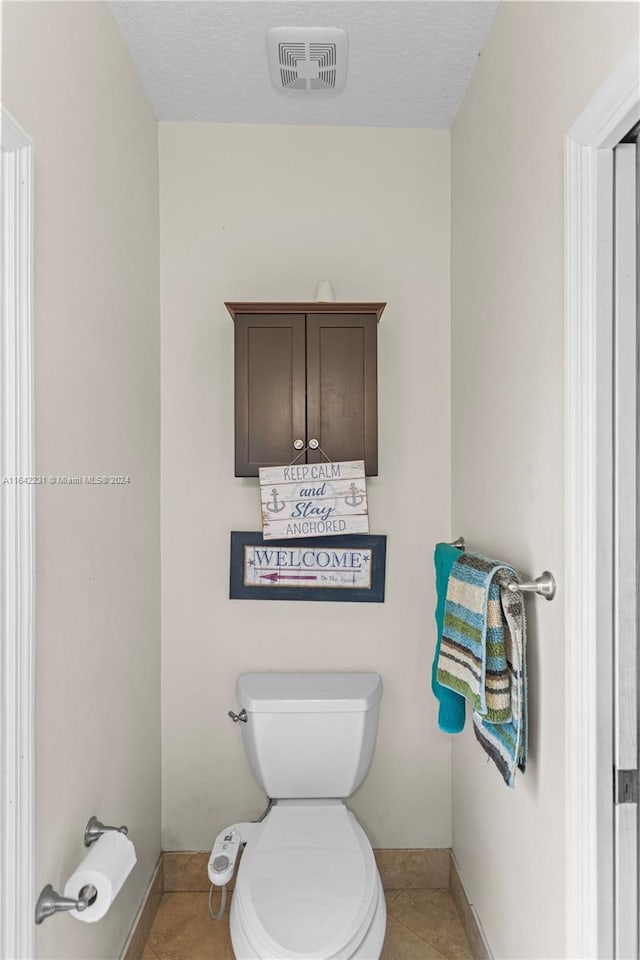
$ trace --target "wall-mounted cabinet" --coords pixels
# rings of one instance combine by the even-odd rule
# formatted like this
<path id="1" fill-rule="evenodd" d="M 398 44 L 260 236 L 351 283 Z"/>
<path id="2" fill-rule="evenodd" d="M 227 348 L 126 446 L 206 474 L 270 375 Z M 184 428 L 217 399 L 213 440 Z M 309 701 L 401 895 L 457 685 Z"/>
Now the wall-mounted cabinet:
<path id="1" fill-rule="evenodd" d="M 226 303 L 235 325 L 235 476 L 258 476 L 258 467 L 288 464 L 313 440 L 318 440 L 318 449 L 307 449 L 297 462 L 321 462 L 324 453 L 333 461 L 364 459 L 367 475 L 377 475 L 377 325 L 385 303 Z"/>

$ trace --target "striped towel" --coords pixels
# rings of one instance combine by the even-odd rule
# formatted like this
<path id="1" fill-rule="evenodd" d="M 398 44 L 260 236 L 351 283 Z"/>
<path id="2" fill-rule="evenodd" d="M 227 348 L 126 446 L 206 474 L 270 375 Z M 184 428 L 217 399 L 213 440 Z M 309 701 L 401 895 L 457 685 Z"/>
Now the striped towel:
<path id="1" fill-rule="evenodd" d="M 475 736 L 485 751 L 494 762 L 508 787 L 514 787 L 516 769 L 525 772 L 527 756 L 527 687 L 526 664 L 526 624 L 523 597 L 519 592 L 513 593 L 506 587 L 512 576 L 499 572 L 498 578 L 502 606 L 507 625 L 505 633 L 507 663 L 510 688 L 512 719 L 505 723 L 490 723 L 478 713 L 473 712 L 473 725 Z"/>
<path id="2" fill-rule="evenodd" d="M 444 624 L 437 675 L 438 682 L 456 691 L 465 697 L 474 709 L 493 723 L 508 721 L 511 717 L 510 692 L 505 651 L 505 626 L 496 574 L 504 570 L 517 579 L 515 569 L 476 554 L 464 553 L 453 565 L 447 589 Z"/>
<path id="3" fill-rule="evenodd" d="M 453 566 L 448 584 L 443 633 L 436 677 L 439 683 L 456 691 L 468 699 L 474 710 L 473 721 L 475 735 L 497 767 L 508 785 L 512 786 L 516 768 L 524 769 L 526 758 L 526 629 L 522 593 L 508 591 L 507 584 L 520 576 L 509 565 L 477 555 L 467 553 L 458 558 Z"/>

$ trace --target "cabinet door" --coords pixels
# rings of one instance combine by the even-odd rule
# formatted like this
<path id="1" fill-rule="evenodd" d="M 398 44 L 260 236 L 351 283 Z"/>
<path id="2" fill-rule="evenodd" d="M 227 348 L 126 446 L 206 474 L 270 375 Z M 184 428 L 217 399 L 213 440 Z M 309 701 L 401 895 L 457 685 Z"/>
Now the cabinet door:
<path id="1" fill-rule="evenodd" d="M 377 444 L 377 318 L 375 314 L 334 314 L 308 313 L 307 319 L 307 443 L 315 437 L 325 454 L 333 461 L 364 459 L 367 476 L 378 475 Z M 323 459 L 320 450 L 308 450 L 308 462 L 317 462 Z"/>
<path id="2" fill-rule="evenodd" d="M 305 314 L 262 315 L 237 314 L 235 318 L 235 476 L 258 476 L 258 466 L 288 464 L 298 454 L 293 445 L 296 439 L 305 439 Z"/>

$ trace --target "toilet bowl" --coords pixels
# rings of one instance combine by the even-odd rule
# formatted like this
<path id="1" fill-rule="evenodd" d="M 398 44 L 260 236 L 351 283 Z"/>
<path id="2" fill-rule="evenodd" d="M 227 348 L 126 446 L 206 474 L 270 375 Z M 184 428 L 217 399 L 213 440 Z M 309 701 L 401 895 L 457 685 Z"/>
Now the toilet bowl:
<path id="1" fill-rule="evenodd" d="M 362 828 L 341 801 L 281 801 L 273 807 L 256 836 L 247 846 L 240 864 L 231 906 L 231 937 L 236 960 L 330 960 L 337 959 L 377 960 L 381 954 L 386 922 L 384 896 L 372 849 Z"/>
<path id="2" fill-rule="evenodd" d="M 382 886 L 369 839 L 342 799 L 353 794 L 369 770 L 375 744 L 381 688 L 381 678 L 376 673 L 252 673 L 239 676 L 236 693 L 244 711 L 233 715 L 242 729 L 242 740 L 253 776 L 273 803 L 263 822 L 236 825 L 246 844 L 233 891 L 230 921 L 231 939 L 236 960 L 380 960 L 386 925 L 386 907 Z"/>

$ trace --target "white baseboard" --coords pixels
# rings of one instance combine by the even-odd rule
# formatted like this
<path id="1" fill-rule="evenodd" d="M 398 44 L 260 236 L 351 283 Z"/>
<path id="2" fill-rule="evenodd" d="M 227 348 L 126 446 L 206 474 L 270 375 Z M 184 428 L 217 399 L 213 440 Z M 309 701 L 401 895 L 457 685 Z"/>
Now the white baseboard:
<path id="1" fill-rule="evenodd" d="M 479 917 L 475 908 L 468 895 L 460 874 L 459 868 L 453 852 L 451 852 L 450 873 L 450 889 L 471 948 L 474 960 L 494 960 L 493 955 Z"/>
<path id="2" fill-rule="evenodd" d="M 120 960 L 141 960 L 149 934 L 159 906 L 164 890 L 163 854 L 159 858 L 132 926 L 130 933 L 122 950 Z"/>

